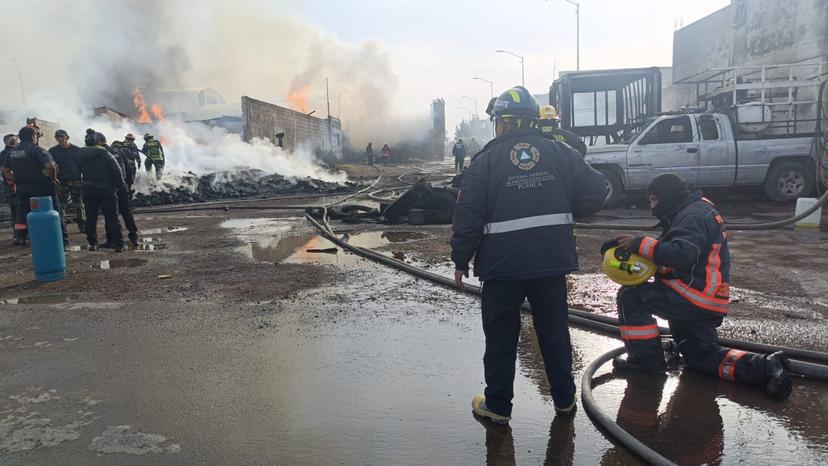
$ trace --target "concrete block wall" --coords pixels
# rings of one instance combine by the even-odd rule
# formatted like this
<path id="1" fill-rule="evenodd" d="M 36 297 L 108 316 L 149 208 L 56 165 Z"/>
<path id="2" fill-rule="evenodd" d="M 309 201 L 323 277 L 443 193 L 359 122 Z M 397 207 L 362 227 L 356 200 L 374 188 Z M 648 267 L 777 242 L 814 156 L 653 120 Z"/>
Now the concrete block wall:
<path id="1" fill-rule="evenodd" d="M 744 22 L 736 21 L 737 6 L 733 3 L 675 32 L 673 46 L 673 80 L 677 81 L 714 68 L 801 63 L 815 63 L 828 60 L 828 3 L 824 0 L 746 0 Z M 812 76 L 802 76 L 802 80 Z"/>
<path id="2" fill-rule="evenodd" d="M 241 100 L 242 110 L 242 138 L 245 142 L 249 142 L 254 138 L 266 139 L 277 145 L 278 141 L 275 135 L 284 132 L 283 147 L 291 153 L 300 147 L 308 147 L 320 156 L 332 156 L 340 159 L 342 155 L 342 134 L 340 121 L 332 117 L 325 119 L 319 118 L 266 102 L 243 96 Z"/>

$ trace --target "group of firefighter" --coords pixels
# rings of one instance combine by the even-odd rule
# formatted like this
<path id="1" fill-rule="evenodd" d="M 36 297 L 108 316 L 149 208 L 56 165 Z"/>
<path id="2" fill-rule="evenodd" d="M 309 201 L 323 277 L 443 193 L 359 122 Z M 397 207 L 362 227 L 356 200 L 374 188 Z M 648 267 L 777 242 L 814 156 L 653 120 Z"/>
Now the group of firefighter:
<path id="1" fill-rule="evenodd" d="M 463 174 L 454 216 L 451 243 L 456 285 L 461 288 L 474 259 L 474 273 L 482 283 L 482 317 L 485 340 L 484 366 L 485 392 L 472 398 L 472 412 L 480 419 L 506 425 L 511 419 L 517 345 L 521 328 L 520 305 L 528 299 L 556 415 L 572 415 L 576 408 L 568 318 L 566 275 L 579 268 L 574 233 L 575 219 L 591 216 L 602 208 L 607 194 L 606 178 L 583 160 L 586 148 L 580 138 L 557 127 L 557 116 L 548 108 L 541 109 L 534 97 L 520 85 L 491 100 L 486 111 L 494 123 L 496 137 L 474 156 Z M 661 379 L 668 367 L 667 362 L 683 359 L 688 368 L 727 381 L 761 387 L 772 399 L 785 400 L 791 393 L 790 365 L 783 353 L 758 354 L 721 347 L 716 333 L 729 309 L 730 256 L 724 219 L 710 200 L 688 189 L 686 181 L 674 173 L 663 173 L 651 180 L 647 193 L 652 215 L 660 221 L 660 236 L 622 235 L 609 239 L 600 249 L 607 275 L 622 286 L 617 294 L 619 329 L 628 356 L 613 359 L 614 370 L 624 373 L 651 374 L 654 382 Z M 667 320 L 672 339 L 669 345 L 663 341 L 655 316 Z"/>
<path id="2" fill-rule="evenodd" d="M 118 216 L 122 216 L 131 245 L 138 247 L 138 231 L 132 212 L 133 185 L 141 162 L 141 153 L 145 157 L 144 166 L 148 176 L 155 170 L 155 178 L 160 179 L 163 173 L 165 158 L 163 146 L 149 133 L 145 134 L 142 148 L 138 148 L 133 134 L 127 134 L 123 141 L 114 141 L 108 145 L 105 135 L 90 128 L 86 130 L 83 148 L 72 144 L 68 132 L 60 128 L 53 134 L 57 144 L 47 151 L 38 145 L 43 134 L 36 125 L 28 125 L 15 134 L 7 134 L 3 140 L 5 146 L 0 155 L 0 170 L 4 194 L 9 204 L 13 226 L 13 240 L 15 245 L 25 245 L 28 237 L 27 216 L 31 209 L 30 202 L 31 197 L 51 196 L 54 209 L 59 213 L 64 247 L 70 246 L 64 214 L 71 210 L 80 233 L 85 233 L 90 251 L 110 248 L 122 253 L 124 246 L 123 234 Z M 99 211 L 103 213 L 106 235 L 105 243 L 97 244 L 97 219 Z"/>

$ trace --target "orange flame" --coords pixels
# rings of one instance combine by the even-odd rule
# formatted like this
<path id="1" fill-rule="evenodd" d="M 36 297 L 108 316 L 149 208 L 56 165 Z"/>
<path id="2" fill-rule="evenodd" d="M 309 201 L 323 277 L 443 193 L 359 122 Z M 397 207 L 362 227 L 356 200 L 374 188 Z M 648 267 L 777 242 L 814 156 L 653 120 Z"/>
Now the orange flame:
<path id="1" fill-rule="evenodd" d="M 308 96 L 309 86 L 304 85 L 288 93 L 287 100 L 289 104 L 292 109 L 304 113 L 308 113 L 309 109 L 308 102 Z"/>
<path id="2" fill-rule="evenodd" d="M 158 104 L 152 104 L 150 110 L 152 114 L 155 118 L 155 120 L 160 122 L 164 121 L 165 117 L 163 108 Z"/>
<path id="3" fill-rule="evenodd" d="M 151 122 L 151 118 L 147 110 L 146 106 L 146 102 L 143 93 L 139 87 L 135 87 L 133 91 L 133 103 L 135 107 L 138 111 L 138 119 L 139 123 L 145 124 Z"/>

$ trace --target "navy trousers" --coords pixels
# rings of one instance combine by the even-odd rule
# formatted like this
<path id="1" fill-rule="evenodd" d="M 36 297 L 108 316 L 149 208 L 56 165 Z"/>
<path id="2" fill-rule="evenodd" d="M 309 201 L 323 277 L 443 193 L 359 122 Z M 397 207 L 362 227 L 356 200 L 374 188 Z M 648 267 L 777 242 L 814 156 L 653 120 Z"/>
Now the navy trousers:
<path id="1" fill-rule="evenodd" d="M 656 283 L 647 283 L 634 287 L 623 287 L 619 290 L 617 302 L 622 337 L 628 352 L 628 361 L 646 363 L 663 356 L 655 315 L 667 320 L 675 343 L 689 368 L 732 382 L 761 386 L 765 384 L 765 356 L 723 347 L 719 345 L 716 329 L 720 326 L 723 318 L 696 307 L 672 290 Z"/>
<path id="2" fill-rule="evenodd" d="M 575 386 L 572 374 L 572 350 L 568 325 L 568 311 L 565 275 L 547 278 L 522 281 L 489 280 L 484 282 L 482 293 L 482 318 L 486 343 L 484 362 L 486 387 L 485 394 L 487 407 L 497 414 L 511 416 L 517 347 L 520 330 L 520 306 L 527 298 L 532 308 L 533 321 L 554 403 L 560 407 L 568 407 L 574 399 Z"/>

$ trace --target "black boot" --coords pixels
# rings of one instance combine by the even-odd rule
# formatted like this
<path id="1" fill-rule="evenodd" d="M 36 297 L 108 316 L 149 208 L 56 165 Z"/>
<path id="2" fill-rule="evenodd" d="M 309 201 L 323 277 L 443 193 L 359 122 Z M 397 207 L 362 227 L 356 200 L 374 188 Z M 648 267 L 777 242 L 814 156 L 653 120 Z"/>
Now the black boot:
<path id="1" fill-rule="evenodd" d="M 792 390 L 792 385 L 789 373 L 790 369 L 789 362 L 786 356 L 780 351 L 766 356 L 765 357 L 766 392 L 770 398 L 777 400 L 784 400 L 788 398 Z"/>
<path id="2" fill-rule="evenodd" d="M 631 362 L 629 359 L 623 359 L 620 357 L 615 357 L 613 360 L 613 368 L 620 371 L 635 372 L 664 372 L 666 369 L 666 365 L 663 357 L 655 357 L 644 359 L 636 359 Z"/>
<path id="3" fill-rule="evenodd" d="M 138 237 L 137 232 L 131 232 L 128 237 L 130 242 L 132 246 L 137 247 L 139 246 Z"/>

